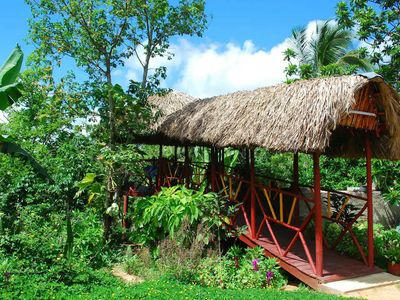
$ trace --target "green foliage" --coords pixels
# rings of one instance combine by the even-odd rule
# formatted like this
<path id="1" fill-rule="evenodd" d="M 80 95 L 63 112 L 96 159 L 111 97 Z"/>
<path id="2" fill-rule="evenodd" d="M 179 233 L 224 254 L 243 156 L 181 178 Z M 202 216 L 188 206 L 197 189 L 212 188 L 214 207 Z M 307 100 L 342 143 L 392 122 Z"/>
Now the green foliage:
<path id="1" fill-rule="evenodd" d="M 356 206 L 351 203 L 348 203 L 343 210 L 343 206 L 346 200 L 345 196 L 333 193 L 331 193 L 331 200 L 332 218 L 335 219 L 337 218 L 339 213 L 340 213 L 338 220 L 342 221 L 346 223 L 349 222 L 354 219 L 359 210 Z M 327 198 L 325 202 L 328 202 Z"/>
<path id="2" fill-rule="evenodd" d="M 18 79 L 23 59 L 23 55 L 22 51 L 18 45 L 13 51 L 2 67 L 0 69 L 0 110 L 4 111 L 8 107 L 15 102 L 21 97 L 21 90 L 22 86 Z"/>
<path id="3" fill-rule="evenodd" d="M 203 190 L 196 191 L 188 189 L 183 186 L 175 186 L 170 188 L 162 188 L 160 192 L 150 197 L 136 199 L 133 205 L 133 209 L 131 214 L 133 226 L 131 238 L 133 241 L 146 244 L 151 243 L 156 243 L 169 235 L 173 236 L 181 226 L 183 221 L 187 220 L 195 229 L 200 222 L 204 223 L 210 231 L 217 230 L 223 224 L 220 218 L 221 212 L 221 207 L 217 195 L 212 193 L 205 194 Z M 208 241 L 209 236 L 202 237 Z"/>
<path id="4" fill-rule="evenodd" d="M 226 255 L 222 257 L 208 258 L 202 261 L 198 267 L 197 273 L 196 282 L 204 286 L 216 287 L 230 289 L 261 288 L 279 288 L 285 285 L 286 281 L 280 272 L 280 269 L 276 259 L 272 258 L 265 258 L 263 254 L 263 249 L 259 247 L 252 248 L 247 248 L 243 254 L 235 247 L 228 251 Z"/>
<path id="5" fill-rule="evenodd" d="M 359 70 L 365 70 L 369 71 L 373 69 L 365 56 L 365 51 L 359 50 L 350 50 L 353 37 L 352 32 L 331 21 L 316 22 L 314 31 L 310 38 L 306 27 L 295 28 L 292 32 L 291 45 L 284 53 L 284 60 L 289 63 L 285 70 L 287 82 L 289 82 L 294 79 L 309 79 L 314 77 L 352 74 Z"/>
<path id="6" fill-rule="evenodd" d="M 365 160 L 361 159 L 355 159 L 333 158 L 321 156 L 320 162 L 321 172 L 321 181 L 323 187 L 340 190 L 345 189 L 350 186 L 363 186 L 366 182 L 366 175 Z M 255 164 L 257 173 L 266 175 L 275 178 L 291 182 L 293 177 L 293 154 L 287 153 L 273 153 L 269 152 L 264 149 L 257 149 L 255 159 Z M 385 180 L 388 186 L 393 188 L 397 172 L 398 163 L 394 162 L 373 160 L 373 172 L 378 188 L 385 192 L 384 185 Z M 299 167 L 300 183 L 304 185 L 313 185 L 313 164 L 311 155 L 299 153 Z"/>
<path id="7" fill-rule="evenodd" d="M 400 263 L 400 233 L 398 230 L 394 229 L 388 229 L 390 230 L 385 230 L 382 232 L 382 236 L 381 236 L 383 244 L 383 255 L 387 260 L 389 262 L 394 264 L 396 263 Z"/>
<path id="8" fill-rule="evenodd" d="M 376 265 L 382 268 L 386 268 L 387 260 L 384 256 L 385 241 L 383 237 L 387 232 L 392 230 L 385 230 L 383 226 L 379 224 L 374 224 L 374 235 L 375 265 Z M 354 243 L 349 233 L 346 233 L 342 241 L 338 245 L 336 249 L 338 253 L 350 256 L 361 260 L 361 256 L 358 249 Z M 367 222 L 359 222 L 353 226 L 353 231 L 364 251 L 364 253 L 368 253 L 367 244 L 368 246 Z M 332 245 L 340 234 L 343 227 L 335 223 L 330 223 L 324 225 L 324 235 L 329 245 Z"/>
<path id="9" fill-rule="evenodd" d="M 5 285 L 1 282 L 0 287 L 2 291 L 0 295 L 0 299 L 108 299 L 155 299 L 159 300 L 176 299 L 226 299 L 239 300 L 248 298 L 256 300 L 269 299 L 312 300 L 349 299 L 330 294 L 319 293 L 304 289 L 297 291 L 290 292 L 273 289 L 224 290 L 217 288 L 206 288 L 194 285 L 187 285 L 176 282 L 163 279 L 155 280 L 132 286 L 124 284 L 104 271 L 92 272 L 92 281 L 87 284 L 80 283 L 68 286 L 61 283 L 49 282 L 41 276 L 35 275 L 21 275 L 11 277 L 9 284 Z"/>
<path id="10" fill-rule="evenodd" d="M 20 271 L 25 269 L 31 272 L 43 272 L 49 269 L 49 276 L 59 276 L 59 272 L 67 272 L 64 267 L 70 268 L 70 264 L 77 266 L 81 265 L 95 267 L 103 266 L 108 262 L 106 245 L 102 242 L 102 234 L 101 223 L 98 217 L 94 211 L 89 209 L 83 212 L 76 211 L 72 212 L 71 221 L 74 233 L 74 243 L 71 257 L 65 257 L 64 252 L 64 248 L 66 235 L 65 218 L 62 214 L 54 213 L 53 208 L 50 204 L 39 204 L 19 208 L 19 215 L 18 219 L 14 219 L 14 223 L 12 227 L 15 231 L 11 233 L 9 228 L 2 228 L 0 243 L 0 257 L 8 257 L 18 260 Z"/>
<path id="11" fill-rule="evenodd" d="M 351 0 L 347 1 L 341 1 L 338 3 L 336 13 L 338 21 L 342 25 L 355 30 L 359 39 L 368 45 L 369 51 L 364 47 L 364 51 L 368 53 L 372 63 L 378 65 L 378 71 L 388 82 L 392 84 L 399 90 L 400 88 L 400 74 L 398 70 L 400 69 L 400 38 L 399 30 L 400 26 L 399 1 L 385 0 L 376 0 L 366 1 Z"/>
<path id="12" fill-rule="evenodd" d="M 400 162 L 377 160 L 373 160 L 373 177 L 378 189 L 382 191 L 385 199 L 390 203 L 394 205 L 400 205 L 400 185 L 398 181 L 400 174 Z"/>

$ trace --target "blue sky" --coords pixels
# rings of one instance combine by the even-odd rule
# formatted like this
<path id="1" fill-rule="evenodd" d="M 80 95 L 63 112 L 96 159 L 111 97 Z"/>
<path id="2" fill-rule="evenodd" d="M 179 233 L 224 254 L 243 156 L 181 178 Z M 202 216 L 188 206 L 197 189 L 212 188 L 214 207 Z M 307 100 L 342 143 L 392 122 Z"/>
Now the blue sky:
<path id="1" fill-rule="evenodd" d="M 169 77 L 165 85 L 190 93 L 196 96 L 207 96 L 217 93 L 222 93 L 238 89 L 249 88 L 276 83 L 282 81 L 282 73 L 283 63 L 279 61 L 281 52 L 286 46 L 285 41 L 290 35 L 292 28 L 302 25 L 306 25 L 315 20 L 323 20 L 335 17 L 335 6 L 338 0 L 271 1 L 267 0 L 207 0 L 207 11 L 210 18 L 208 29 L 205 33 L 203 38 L 180 38 L 174 39 L 172 48 L 177 53 L 173 62 L 156 61 L 155 65 L 165 63 L 169 69 Z M 0 11 L 0 33 L 2 37 L 2 45 L 0 49 L 0 62 L 3 62 L 17 43 L 21 45 L 26 54 L 32 51 L 33 47 L 25 42 L 28 29 L 29 8 L 23 0 L 3 0 L 2 7 Z M 126 66 L 115 73 L 116 81 L 126 85 L 129 79 L 140 77 L 137 62 L 132 60 L 127 62 Z M 250 73 L 254 75 L 244 76 Z"/>

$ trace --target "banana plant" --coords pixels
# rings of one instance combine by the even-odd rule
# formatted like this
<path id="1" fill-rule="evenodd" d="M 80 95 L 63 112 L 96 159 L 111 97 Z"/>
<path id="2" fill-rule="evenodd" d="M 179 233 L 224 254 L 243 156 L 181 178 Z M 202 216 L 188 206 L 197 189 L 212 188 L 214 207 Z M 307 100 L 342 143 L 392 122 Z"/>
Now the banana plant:
<path id="1" fill-rule="evenodd" d="M 23 60 L 23 53 L 18 44 L 9 57 L 0 69 L 0 111 L 4 111 L 19 99 L 22 95 L 22 85 L 18 77 L 19 76 Z M 0 152 L 8 154 L 21 156 L 32 164 L 33 168 L 40 174 L 49 179 L 49 177 L 44 168 L 38 164 L 34 158 L 25 150 L 13 141 L 12 137 L 7 137 L 0 134 Z"/>

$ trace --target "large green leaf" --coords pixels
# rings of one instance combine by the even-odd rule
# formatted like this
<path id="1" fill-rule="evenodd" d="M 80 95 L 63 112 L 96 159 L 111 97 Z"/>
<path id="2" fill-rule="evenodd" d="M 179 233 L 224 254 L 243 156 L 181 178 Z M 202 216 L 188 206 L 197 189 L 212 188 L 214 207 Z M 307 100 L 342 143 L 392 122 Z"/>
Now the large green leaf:
<path id="1" fill-rule="evenodd" d="M 22 96 L 22 95 L 21 91 L 22 87 L 21 83 L 17 82 L 12 84 L 4 86 L 0 86 L 0 110 L 4 110 L 16 101 L 18 100 L 18 98 Z"/>
<path id="2" fill-rule="evenodd" d="M 31 163 L 34 170 L 46 178 L 51 180 L 51 179 L 47 172 L 29 153 L 17 144 L 11 141 L 11 139 L 7 138 L 4 137 L 0 135 L 0 153 L 3 153 L 12 155 L 16 155 L 21 157 L 27 161 Z"/>
<path id="3" fill-rule="evenodd" d="M 19 73 L 21 69 L 23 58 L 23 53 L 18 44 L 4 64 L 0 69 L 0 86 L 4 86 L 9 85 L 15 82 L 18 77 Z"/>

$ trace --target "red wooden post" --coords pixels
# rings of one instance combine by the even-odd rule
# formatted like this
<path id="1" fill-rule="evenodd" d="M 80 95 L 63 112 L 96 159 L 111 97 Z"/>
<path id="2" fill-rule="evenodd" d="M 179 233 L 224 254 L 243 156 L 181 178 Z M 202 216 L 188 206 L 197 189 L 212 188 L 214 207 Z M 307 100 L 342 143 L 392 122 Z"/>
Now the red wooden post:
<path id="1" fill-rule="evenodd" d="M 185 146 L 184 149 L 184 170 L 185 184 L 186 188 L 189 188 L 190 179 L 189 162 L 189 153 L 188 146 Z"/>
<path id="2" fill-rule="evenodd" d="M 128 209 L 128 196 L 126 193 L 123 197 L 123 215 L 122 224 L 123 228 L 127 229 L 126 217 Z"/>
<path id="3" fill-rule="evenodd" d="M 293 156 L 293 183 L 292 188 L 295 193 L 297 193 L 299 190 L 299 157 L 298 152 L 295 152 Z M 294 213 L 293 215 L 294 223 L 299 223 L 300 209 L 300 207 L 298 203 L 297 203 L 295 207 Z"/>
<path id="4" fill-rule="evenodd" d="M 250 179 L 251 185 L 250 183 L 251 195 L 251 214 L 250 221 L 251 229 L 250 227 L 251 236 L 254 240 L 256 237 L 256 213 L 255 192 L 255 176 L 254 155 L 254 149 L 250 149 Z"/>
<path id="5" fill-rule="evenodd" d="M 373 203 L 372 180 L 372 172 L 371 159 L 372 155 L 370 141 L 367 135 L 365 142 L 366 156 L 367 190 L 367 207 L 368 211 L 367 215 L 368 225 L 367 232 L 368 230 L 368 265 L 370 268 L 374 268 L 374 248 L 373 225 Z"/>
<path id="6" fill-rule="evenodd" d="M 322 219 L 322 213 L 321 194 L 320 171 L 320 153 L 314 153 L 313 156 L 314 181 L 314 190 L 315 212 L 315 247 L 316 259 L 315 257 L 316 265 L 316 275 L 322 277 L 323 273 L 323 242 Z"/>

